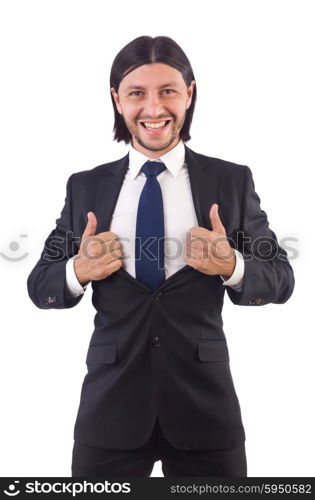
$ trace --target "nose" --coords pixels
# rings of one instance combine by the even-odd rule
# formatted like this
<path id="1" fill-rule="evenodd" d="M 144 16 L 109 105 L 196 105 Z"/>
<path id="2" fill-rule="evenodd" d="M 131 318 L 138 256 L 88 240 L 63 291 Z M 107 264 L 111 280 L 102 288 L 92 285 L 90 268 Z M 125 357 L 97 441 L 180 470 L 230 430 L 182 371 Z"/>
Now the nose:
<path id="1" fill-rule="evenodd" d="M 152 119 L 158 118 L 163 112 L 164 110 L 162 102 L 162 96 L 157 92 L 150 92 L 152 93 L 147 93 L 147 95 L 144 104 L 144 109 L 143 109 L 145 116 L 149 117 Z"/>

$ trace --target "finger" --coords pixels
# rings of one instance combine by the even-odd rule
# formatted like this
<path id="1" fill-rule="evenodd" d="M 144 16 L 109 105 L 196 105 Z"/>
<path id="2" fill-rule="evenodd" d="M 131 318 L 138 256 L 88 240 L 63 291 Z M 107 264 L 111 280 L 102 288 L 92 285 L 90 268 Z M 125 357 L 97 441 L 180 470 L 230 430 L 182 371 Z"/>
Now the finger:
<path id="1" fill-rule="evenodd" d="M 82 240 L 84 240 L 89 237 L 94 236 L 96 232 L 97 222 L 96 216 L 95 216 L 94 212 L 88 212 L 87 217 L 88 217 L 88 221 L 82 236 Z"/>
<path id="2" fill-rule="evenodd" d="M 197 260 L 193 258 L 188 258 L 188 257 L 184 259 L 186 264 L 187 265 L 195 269 L 199 268 L 198 267 L 198 260 Z"/>
<path id="3" fill-rule="evenodd" d="M 212 225 L 212 230 L 218 233 L 226 235 L 225 229 L 220 218 L 218 211 L 218 204 L 212 204 L 209 214 L 211 223 Z"/>
<path id="4" fill-rule="evenodd" d="M 116 254 L 117 251 L 122 251 L 122 247 L 120 241 L 118 240 L 113 239 L 109 240 L 102 240 L 102 245 L 104 254 L 105 253 L 112 254 Z"/>
<path id="5" fill-rule="evenodd" d="M 108 275 L 109 275 L 116 271 L 122 267 L 122 261 L 120 260 L 116 260 L 107 265 L 107 271 Z"/>
<path id="6" fill-rule="evenodd" d="M 106 244 L 102 244 L 105 242 L 102 242 L 99 253 L 99 259 L 106 264 L 110 263 L 115 260 L 123 258 L 123 253 L 122 248 L 117 246 L 115 247 L 111 246 L 111 248 L 108 248 Z"/>

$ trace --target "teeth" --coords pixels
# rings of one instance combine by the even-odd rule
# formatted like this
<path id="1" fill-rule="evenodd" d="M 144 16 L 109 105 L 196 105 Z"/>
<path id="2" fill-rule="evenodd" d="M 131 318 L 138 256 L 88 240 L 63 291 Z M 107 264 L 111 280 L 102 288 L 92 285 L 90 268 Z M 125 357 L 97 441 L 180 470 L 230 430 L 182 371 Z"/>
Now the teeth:
<path id="1" fill-rule="evenodd" d="M 145 122 L 143 123 L 146 128 L 159 128 L 163 127 L 166 123 L 166 121 L 162 121 L 164 122 L 154 123 L 149 123 Z"/>

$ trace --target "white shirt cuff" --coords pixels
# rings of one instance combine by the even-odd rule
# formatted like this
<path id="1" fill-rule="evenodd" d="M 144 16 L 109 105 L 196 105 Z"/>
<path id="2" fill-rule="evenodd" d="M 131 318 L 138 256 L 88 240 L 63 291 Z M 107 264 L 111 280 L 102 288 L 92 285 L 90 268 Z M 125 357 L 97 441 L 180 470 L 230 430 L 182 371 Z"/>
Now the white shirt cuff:
<path id="1" fill-rule="evenodd" d="M 223 281 L 223 285 L 231 287 L 237 291 L 241 291 L 242 289 L 243 282 L 244 278 L 244 259 L 242 254 L 237 250 L 233 249 L 235 253 L 236 259 L 236 263 L 234 271 L 230 278 L 226 280 L 221 276 L 221 277 Z"/>
<path id="2" fill-rule="evenodd" d="M 73 257 L 69 259 L 66 265 L 66 283 L 69 290 L 71 294 L 75 297 L 76 297 L 84 293 L 87 285 L 84 287 L 82 287 L 76 276 L 74 268 L 74 259 L 75 255 Z"/>

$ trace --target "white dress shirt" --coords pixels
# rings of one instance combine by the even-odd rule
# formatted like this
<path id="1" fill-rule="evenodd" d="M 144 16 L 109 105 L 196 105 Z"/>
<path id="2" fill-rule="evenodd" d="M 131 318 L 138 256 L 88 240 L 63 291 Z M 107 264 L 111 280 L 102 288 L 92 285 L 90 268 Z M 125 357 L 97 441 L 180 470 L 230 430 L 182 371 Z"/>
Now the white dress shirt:
<path id="1" fill-rule="evenodd" d="M 163 201 L 165 240 L 165 273 L 166 279 L 186 265 L 184 260 L 185 240 L 187 231 L 191 228 L 198 225 L 193 202 L 188 171 L 185 161 L 185 150 L 182 139 L 176 146 L 158 159 L 149 158 L 130 145 L 129 156 L 129 165 L 118 198 L 113 214 L 109 230 L 117 235 L 122 247 L 124 268 L 131 276 L 136 277 L 135 270 L 135 243 L 137 211 L 140 195 L 146 181 L 146 175 L 139 170 L 147 160 L 162 161 L 167 168 L 157 176 L 161 188 Z M 232 275 L 227 281 L 221 276 L 224 286 L 230 286 L 237 291 L 241 291 L 244 274 L 244 262 L 242 254 L 235 249 L 236 265 Z M 82 287 L 77 278 L 74 269 L 73 256 L 66 264 L 66 284 L 74 297 L 84 293 L 86 287 Z"/>

